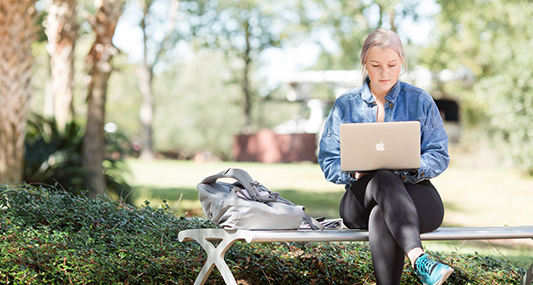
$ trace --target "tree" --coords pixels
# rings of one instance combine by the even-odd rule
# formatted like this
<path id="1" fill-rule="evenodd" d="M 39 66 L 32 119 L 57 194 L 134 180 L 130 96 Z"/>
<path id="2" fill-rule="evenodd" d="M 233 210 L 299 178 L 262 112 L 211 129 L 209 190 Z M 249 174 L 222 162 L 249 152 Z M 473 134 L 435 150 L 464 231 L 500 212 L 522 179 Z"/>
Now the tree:
<path id="1" fill-rule="evenodd" d="M 240 84 L 243 96 L 242 104 L 244 123 L 243 133 L 251 132 L 253 106 L 258 100 L 258 88 L 255 84 L 253 74 L 260 64 L 259 59 L 261 54 L 267 49 L 287 45 L 313 41 L 323 47 L 324 55 L 322 59 L 322 68 L 333 69 L 353 69 L 359 59 L 359 52 L 363 39 L 371 30 L 382 26 L 395 29 L 403 18 L 408 17 L 416 18 L 416 14 L 409 11 L 420 1 L 416 0 L 400 4 L 400 0 L 352 1 L 324 0 L 293 0 L 283 1 L 235 0 L 223 0 L 219 1 L 210 1 L 215 13 L 206 13 L 200 21 L 212 23 L 198 30 L 197 35 L 205 45 L 212 46 L 225 51 L 227 55 L 240 59 L 242 68 L 236 72 L 235 81 Z M 373 15 L 377 7 L 378 22 L 374 23 L 368 19 Z M 332 43 L 338 46 L 332 51 L 325 46 Z"/>
<path id="2" fill-rule="evenodd" d="M 175 46 L 178 42 L 190 40 L 197 25 L 203 25 L 200 23 L 194 24 L 187 20 L 190 15 L 200 15 L 204 10 L 205 0 L 199 0 L 194 1 L 188 0 L 138 0 L 134 2 L 140 4 L 141 12 L 141 16 L 139 23 L 143 36 L 142 47 L 143 45 L 143 57 L 140 65 L 137 71 L 138 85 L 142 95 L 143 99 L 139 113 L 141 124 L 141 133 L 142 147 L 140 155 L 140 159 L 152 159 L 154 155 L 153 132 L 153 122 L 155 114 L 156 102 L 156 96 L 153 85 L 154 75 L 154 69 L 171 51 L 175 50 Z"/>
<path id="3" fill-rule="evenodd" d="M 111 60 L 118 52 L 112 41 L 117 23 L 122 13 L 124 2 L 120 0 L 95 0 L 96 11 L 94 16 L 89 17 L 89 21 L 95 33 L 95 41 L 86 59 L 89 69 L 90 81 L 87 99 L 88 103 L 87 120 L 86 132 L 83 141 L 83 167 L 90 171 L 90 178 L 87 183 L 91 196 L 101 195 L 105 194 L 105 182 L 102 164 L 105 154 L 105 141 L 104 137 L 105 109 L 108 79 L 113 69 L 111 64 Z"/>
<path id="4" fill-rule="evenodd" d="M 323 51 L 316 68 L 325 69 L 346 69 L 350 70 L 359 67 L 360 53 L 364 39 L 373 30 L 379 28 L 385 28 L 393 30 L 402 36 L 401 31 L 402 23 L 407 19 L 417 21 L 419 16 L 415 8 L 420 4 L 421 0 L 402 1 L 398 0 L 348 1 L 314 0 L 305 2 L 300 9 L 300 18 L 309 31 L 307 34 L 309 38 L 321 46 Z M 407 31 L 407 40 L 411 36 Z M 324 38 L 329 39 L 324 42 Z"/>
<path id="5" fill-rule="evenodd" d="M 156 115 L 154 119 L 154 127 L 163 131 L 154 133 L 157 148 L 163 150 L 171 150 L 181 158 L 192 158 L 201 151 L 224 160 L 232 158 L 233 135 L 238 133 L 243 129 L 240 123 L 242 116 L 242 108 L 234 103 L 242 97 L 238 84 L 227 84 L 228 77 L 231 73 L 229 61 L 221 51 L 208 50 L 200 53 L 189 61 L 179 64 L 174 68 L 165 70 L 155 78 L 154 91 L 158 94 L 157 101 L 158 106 Z M 276 114 L 276 119 L 280 116 Z"/>
<path id="6" fill-rule="evenodd" d="M 74 82 L 74 51 L 79 28 L 76 11 L 77 5 L 77 0 L 47 0 L 47 9 L 48 15 L 43 25 L 47 28 L 45 30 L 48 40 L 47 50 L 50 55 L 50 62 L 52 85 L 52 93 L 54 97 L 54 116 L 60 128 L 64 128 L 67 122 L 71 121 L 74 116 L 73 96 Z"/>
<path id="7" fill-rule="evenodd" d="M 140 26 L 143 34 L 143 57 L 141 65 L 137 72 L 139 88 L 143 96 L 143 101 L 139 112 L 142 126 L 142 139 L 143 147 L 140 154 L 140 159 L 153 159 L 154 155 L 153 146 L 153 126 L 152 128 L 154 114 L 155 102 L 152 83 L 153 81 L 154 67 L 168 48 L 168 44 L 175 32 L 175 25 L 178 11 L 180 4 L 180 0 L 170 0 L 168 8 L 168 18 L 165 19 L 167 23 L 163 23 L 155 20 L 157 18 L 154 11 L 151 11 L 155 0 L 139 0 L 142 10 L 142 18 L 140 22 Z M 163 26 L 166 24 L 167 28 L 162 39 L 158 41 L 154 38 L 153 33 L 148 32 L 150 28 L 154 29 L 158 25 Z M 152 60 L 148 59 L 150 54 L 152 54 Z M 153 48 L 149 50 L 150 42 Z M 153 22 L 149 23 L 151 19 Z"/>
<path id="8" fill-rule="evenodd" d="M 197 34 L 197 40 L 201 40 L 205 45 L 219 48 L 225 52 L 228 56 L 237 58 L 241 61 L 239 73 L 235 78 L 241 87 L 243 98 L 242 102 L 243 114 L 243 133 L 251 133 L 253 103 L 258 99 L 257 88 L 254 84 L 252 78 L 253 71 L 257 67 L 260 54 L 268 48 L 280 46 L 282 41 L 298 30 L 290 30 L 299 23 L 298 14 L 294 12 L 297 5 L 296 1 L 271 1 L 247 0 L 243 1 L 237 0 L 224 0 L 222 1 L 210 1 L 214 13 L 206 13 L 200 21 L 212 23 L 198 29 Z"/>
<path id="9" fill-rule="evenodd" d="M 24 143 L 26 128 L 26 122 L 28 114 L 28 101 L 31 93 L 30 86 L 33 59 L 31 51 L 31 45 L 35 39 L 36 25 L 35 27 L 36 11 L 34 6 L 35 0 L 0 0 L 0 121 L 0 182 L 7 184 L 21 181 L 23 173 Z"/>
<path id="10" fill-rule="evenodd" d="M 533 65 L 533 56 L 530 51 L 533 35 L 533 28 L 529 23 L 533 15 L 533 4 L 529 1 L 505 1 L 501 0 L 476 2 L 458 1 L 439 1 L 442 8 L 439 18 L 438 27 L 434 44 L 424 52 L 424 61 L 435 69 L 449 68 L 454 69 L 461 65 L 465 65 L 474 72 L 478 79 L 472 89 L 460 91 L 466 120 L 477 126 L 487 123 L 490 132 L 502 138 L 506 143 L 505 153 L 509 155 L 524 172 L 533 175 L 533 133 L 530 128 L 533 117 L 533 73 L 529 67 Z"/>

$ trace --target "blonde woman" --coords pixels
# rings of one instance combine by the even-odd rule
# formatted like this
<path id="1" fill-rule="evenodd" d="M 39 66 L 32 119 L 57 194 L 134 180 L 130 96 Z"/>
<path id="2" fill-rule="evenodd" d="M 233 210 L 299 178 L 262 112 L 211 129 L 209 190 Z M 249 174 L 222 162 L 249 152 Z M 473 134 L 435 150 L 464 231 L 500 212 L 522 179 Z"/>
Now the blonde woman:
<path id="1" fill-rule="evenodd" d="M 430 180 L 443 172 L 449 165 L 448 141 L 440 114 L 434 101 L 428 93 L 421 89 L 400 81 L 399 78 L 403 65 L 407 65 L 400 38 L 392 31 L 384 29 L 378 29 L 369 34 L 363 44 L 361 59 L 364 81 L 362 86 L 352 89 L 337 99 L 328 117 L 320 142 L 319 163 L 327 180 L 339 184 L 345 184 L 346 191 L 340 202 L 339 210 L 345 224 L 350 228 L 368 229 L 370 246 L 375 274 L 378 285 L 400 284 L 405 255 L 408 257 L 415 272 L 424 284 L 442 284 L 454 270 L 450 267 L 432 260 L 424 253 L 419 234 L 437 229 L 443 221 L 444 209 L 440 196 Z M 349 174 L 341 172 L 339 135 L 340 123 L 358 123 L 404 121 L 416 121 L 421 123 L 421 165 L 418 171 L 403 173 L 386 170 Z"/>

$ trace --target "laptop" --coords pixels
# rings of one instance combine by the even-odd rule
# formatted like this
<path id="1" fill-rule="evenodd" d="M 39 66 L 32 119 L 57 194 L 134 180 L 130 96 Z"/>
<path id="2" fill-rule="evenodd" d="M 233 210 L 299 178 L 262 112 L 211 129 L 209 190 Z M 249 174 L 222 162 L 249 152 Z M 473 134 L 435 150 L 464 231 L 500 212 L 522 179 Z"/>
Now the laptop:
<path id="1" fill-rule="evenodd" d="M 397 171 L 408 171 L 419 169 L 420 165 L 420 123 L 417 121 L 406 121 L 404 122 L 362 123 L 349 123 L 340 125 L 340 141 L 341 171 L 349 173 L 358 172 L 366 172 L 381 169 L 387 169 Z"/>

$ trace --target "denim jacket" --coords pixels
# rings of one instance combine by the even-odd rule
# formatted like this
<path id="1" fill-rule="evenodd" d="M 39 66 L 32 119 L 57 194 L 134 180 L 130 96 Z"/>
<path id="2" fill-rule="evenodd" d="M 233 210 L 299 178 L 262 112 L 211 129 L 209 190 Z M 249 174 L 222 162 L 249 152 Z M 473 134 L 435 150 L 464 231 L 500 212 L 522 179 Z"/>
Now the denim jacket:
<path id="1" fill-rule="evenodd" d="M 385 97 L 386 101 L 384 105 L 385 113 L 385 122 L 398 121 L 419 121 L 421 126 L 421 165 L 417 172 L 410 173 L 400 172 L 395 173 L 406 183 L 414 183 L 439 176 L 449 165 L 448 140 L 439 111 L 432 97 L 423 90 L 398 80 Z M 364 84 L 347 92 L 339 97 L 335 102 L 325 124 L 319 146 L 318 162 L 328 181 L 339 184 L 346 184 L 346 189 L 356 180 L 350 177 L 348 173 L 341 172 L 340 159 L 340 148 L 339 131 L 341 123 L 360 123 L 377 122 L 377 106 L 369 88 L 369 78 L 367 77 Z"/>

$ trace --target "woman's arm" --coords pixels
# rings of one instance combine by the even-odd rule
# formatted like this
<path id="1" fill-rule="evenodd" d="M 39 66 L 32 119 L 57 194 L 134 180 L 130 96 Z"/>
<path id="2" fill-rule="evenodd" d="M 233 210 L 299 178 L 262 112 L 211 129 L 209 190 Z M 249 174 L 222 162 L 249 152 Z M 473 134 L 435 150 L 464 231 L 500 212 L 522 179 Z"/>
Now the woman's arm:
<path id="1" fill-rule="evenodd" d="M 326 180 L 338 184 L 350 184 L 355 180 L 347 173 L 341 173 L 340 156 L 340 124 L 342 123 L 344 114 L 344 109 L 338 99 L 334 105 L 326 121 L 319 145 L 318 161 L 321 168 L 324 173 Z"/>
<path id="2" fill-rule="evenodd" d="M 446 170 L 449 164 L 448 143 L 448 138 L 444 128 L 443 122 L 438 109 L 434 101 L 432 100 L 427 103 L 426 120 L 421 123 L 421 166 L 417 173 L 404 173 L 403 176 L 405 176 L 404 182 L 409 183 L 415 183 L 424 180 L 436 177 Z"/>

